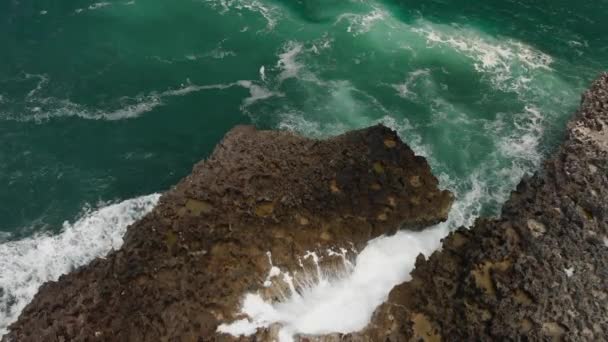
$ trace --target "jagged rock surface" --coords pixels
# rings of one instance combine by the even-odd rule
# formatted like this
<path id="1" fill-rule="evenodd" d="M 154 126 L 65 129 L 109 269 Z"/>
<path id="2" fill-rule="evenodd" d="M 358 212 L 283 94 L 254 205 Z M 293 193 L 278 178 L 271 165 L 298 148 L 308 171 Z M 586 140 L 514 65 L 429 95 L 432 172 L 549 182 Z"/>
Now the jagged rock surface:
<path id="1" fill-rule="evenodd" d="M 259 290 L 270 268 L 268 251 L 275 265 L 285 269 L 298 268 L 297 260 L 307 251 L 322 252 L 333 247 L 361 248 L 369 239 L 401 229 L 419 229 L 445 220 L 452 202 L 451 193 L 437 189 L 437 181 L 423 157 L 417 157 L 390 129 L 380 126 L 352 132 L 324 141 L 312 140 L 285 132 L 256 131 L 253 127 L 241 126 L 228 133 L 209 159 L 195 166 L 192 173 L 162 197 L 158 206 L 149 214 L 129 228 L 122 248 L 54 282 L 45 283 L 2 341 L 203 341 L 230 339 L 226 336 L 215 336 L 218 323 L 234 319 L 242 296 L 247 292 Z M 265 294 L 272 299 L 272 288 Z"/>
<path id="2" fill-rule="evenodd" d="M 411 281 L 394 288 L 388 301 L 377 310 L 372 323 L 365 332 L 338 338 L 345 341 L 470 341 L 527 340 L 607 341 L 608 335 L 608 74 L 604 74 L 583 96 L 581 107 L 569 124 L 566 139 L 552 159 L 545 162 L 543 169 L 531 178 L 523 180 L 504 207 L 500 219 L 479 219 L 471 230 L 461 229 L 447 237 L 442 251 L 434 253 L 429 259 L 419 258 Z"/>

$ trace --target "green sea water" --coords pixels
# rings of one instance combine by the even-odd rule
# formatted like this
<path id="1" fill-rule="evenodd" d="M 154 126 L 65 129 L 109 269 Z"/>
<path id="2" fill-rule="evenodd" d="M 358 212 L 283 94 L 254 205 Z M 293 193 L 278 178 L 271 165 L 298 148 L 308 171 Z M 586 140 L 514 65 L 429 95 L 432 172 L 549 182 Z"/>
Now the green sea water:
<path id="1" fill-rule="evenodd" d="M 82 250 L 95 250 L 101 255 L 115 245 L 105 239 L 150 208 L 157 197 L 141 197 L 166 190 L 189 173 L 193 164 L 209 155 L 214 146 L 232 126 L 252 123 L 260 128 L 290 130 L 312 137 L 324 137 L 378 123 L 393 127 L 416 152 L 427 157 L 443 186 L 455 192 L 458 199 L 451 217 L 452 226 L 469 225 L 481 214 L 496 215 L 508 194 L 524 175 L 535 171 L 544 157 L 558 145 L 567 120 L 579 104 L 580 94 L 599 73 L 608 68 L 608 1 L 522 0 L 484 1 L 458 0 L 149 0 L 96 2 L 92 0 L 8 0 L 0 3 L 0 254 L 0 331 L 38 286 L 18 292 L 34 279 L 50 279 L 97 255 Z M 32 254 L 54 260 L 57 269 L 30 273 Z M 44 250 L 40 238 L 49 243 Z M 67 245 L 73 253 L 63 253 Z"/>

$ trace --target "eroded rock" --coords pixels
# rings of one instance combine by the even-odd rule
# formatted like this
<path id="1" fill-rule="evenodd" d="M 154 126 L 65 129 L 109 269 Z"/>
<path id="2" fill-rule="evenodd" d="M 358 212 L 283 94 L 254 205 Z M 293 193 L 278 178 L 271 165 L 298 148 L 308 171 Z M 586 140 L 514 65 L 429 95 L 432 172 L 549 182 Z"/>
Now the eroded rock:
<path id="1" fill-rule="evenodd" d="M 190 341 L 231 340 L 230 336 L 215 336 L 218 324 L 236 319 L 241 299 L 245 293 L 260 290 L 270 299 L 286 285 L 279 282 L 268 288 L 262 287 L 273 265 L 287 270 L 299 267 L 297 260 L 310 250 L 322 254 L 329 248 L 360 249 L 369 239 L 401 229 L 420 229 L 446 219 L 452 200 L 451 193 L 437 189 L 437 181 L 423 157 L 417 157 L 390 129 L 380 126 L 352 132 L 324 141 L 307 139 L 287 132 L 258 131 L 252 127 L 242 126 L 230 131 L 208 159 L 195 166 L 192 173 L 164 195 L 151 213 L 129 228 L 122 248 L 54 282 L 45 283 L 2 341 Z M 331 257 L 323 260 L 331 265 Z"/>

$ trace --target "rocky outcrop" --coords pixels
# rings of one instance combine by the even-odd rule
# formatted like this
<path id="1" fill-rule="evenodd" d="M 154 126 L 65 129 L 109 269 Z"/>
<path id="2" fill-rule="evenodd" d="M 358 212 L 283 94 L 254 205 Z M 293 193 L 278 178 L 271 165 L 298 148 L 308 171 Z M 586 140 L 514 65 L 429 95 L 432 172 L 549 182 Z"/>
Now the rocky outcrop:
<path id="1" fill-rule="evenodd" d="M 54 282 L 45 283 L 2 341 L 207 341 L 216 339 L 215 334 L 219 322 L 233 320 L 243 293 L 261 290 L 268 297 L 273 297 L 273 288 L 260 288 L 273 263 L 283 269 L 299 268 L 298 259 L 308 251 L 323 253 L 329 248 L 346 248 L 351 251 L 361 248 L 369 239 L 401 229 L 419 229 L 446 219 L 452 200 L 451 193 L 438 190 L 437 182 L 425 160 L 416 156 L 390 129 L 380 126 L 352 132 L 324 141 L 312 140 L 285 132 L 258 131 L 252 127 L 242 126 L 231 130 L 208 159 L 195 166 L 192 173 L 163 196 L 155 210 L 129 228 L 122 248 Z"/>
<path id="2" fill-rule="evenodd" d="M 419 258 L 412 280 L 397 287 L 390 294 L 389 300 L 377 310 L 372 323 L 366 331 L 340 338 L 347 341 L 464 341 L 533 340 L 608 341 L 608 74 L 601 76 L 583 96 L 581 108 L 569 124 L 565 141 L 551 159 L 545 162 L 543 169 L 531 178 L 523 180 L 504 207 L 500 219 L 479 219 L 471 230 L 461 229 L 446 238 L 443 249 L 426 260 Z"/>

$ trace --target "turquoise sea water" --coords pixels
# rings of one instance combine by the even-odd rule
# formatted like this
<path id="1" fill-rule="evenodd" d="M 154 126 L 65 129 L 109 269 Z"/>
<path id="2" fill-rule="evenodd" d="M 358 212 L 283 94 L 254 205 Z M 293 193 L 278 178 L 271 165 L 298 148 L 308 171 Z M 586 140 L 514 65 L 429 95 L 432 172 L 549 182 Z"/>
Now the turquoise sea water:
<path id="1" fill-rule="evenodd" d="M 500 205 L 524 174 L 532 172 L 558 143 L 567 119 L 576 108 L 582 91 L 599 72 L 608 68 L 608 1 L 522 0 L 489 1 L 337 0 L 179 0 L 173 1 L 13 0 L 0 2 L 0 332 L 18 313 L 41 283 L 120 245 L 120 237 L 126 225 L 153 207 L 157 195 L 188 174 L 193 164 L 207 156 L 222 136 L 235 124 L 254 124 L 261 128 L 292 130 L 311 137 L 324 137 L 381 122 L 394 128 L 418 153 L 427 156 L 443 185 L 459 196 L 452 214 L 454 225 L 468 225 L 480 214 L 498 214 Z"/>

